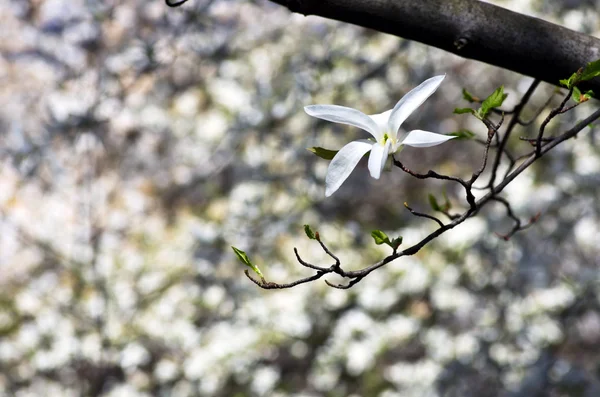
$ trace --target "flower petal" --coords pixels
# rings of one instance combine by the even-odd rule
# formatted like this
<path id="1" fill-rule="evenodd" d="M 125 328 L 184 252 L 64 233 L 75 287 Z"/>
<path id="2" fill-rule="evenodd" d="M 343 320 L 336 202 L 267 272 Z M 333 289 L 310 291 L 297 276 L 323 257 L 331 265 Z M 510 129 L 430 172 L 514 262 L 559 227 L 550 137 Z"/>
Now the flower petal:
<path id="1" fill-rule="evenodd" d="M 383 135 L 377 124 L 372 118 L 361 112 L 355 109 L 336 105 L 311 105 L 304 107 L 305 112 L 311 116 L 333 122 L 351 125 L 362 129 L 370 133 L 377 141 Z"/>
<path id="2" fill-rule="evenodd" d="M 379 179 L 382 171 L 384 167 L 389 153 L 391 142 L 388 140 L 385 145 L 377 144 L 379 143 L 374 144 L 371 150 L 369 157 L 368 166 L 371 176 L 376 179 Z"/>
<path id="3" fill-rule="evenodd" d="M 365 153 L 372 149 L 374 143 L 364 140 L 357 140 L 349 143 L 343 147 L 334 157 L 329 165 L 326 177 L 326 196 L 329 197 L 335 192 L 348 177 Z"/>
<path id="4" fill-rule="evenodd" d="M 456 136 L 451 136 L 445 135 L 419 130 L 412 130 L 407 136 L 401 144 L 414 147 L 429 147 L 438 145 L 443 143 L 451 139 L 456 138 Z"/>
<path id="5" fill-rule="evenodd" d="M 370 118 L 373 119 L 378 126 L 380 131 L 387 131 L 388 129 L 388 121 L 393 110 L 391 109 L 382 113 L 373 115 L 369 115 Z"/>
<path id="6" fill-rule="evenodd" d="M 427 98 L 435 92 L 445 77 L 445 75 L 440 75 L 428 79 L 402 97 L 400 101 L 395 106 L 391 114 L 388 122 L 388 126 L 392 133 L 397 133 L 400 126 L 416 108 L 420 106 Z"/>

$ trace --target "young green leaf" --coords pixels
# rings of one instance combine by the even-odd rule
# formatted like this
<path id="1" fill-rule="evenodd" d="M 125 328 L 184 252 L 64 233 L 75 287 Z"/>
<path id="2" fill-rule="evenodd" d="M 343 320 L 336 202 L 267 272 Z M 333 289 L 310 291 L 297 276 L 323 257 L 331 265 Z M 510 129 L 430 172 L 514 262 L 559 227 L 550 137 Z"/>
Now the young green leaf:
<path id="1" fill-rule="evenodd" d="M 231 247 L 239 260 L 245 265 L 249 267 L 262 279 L 264 279 L 264 277 L 262 273 L 258 267 L 252 263 L 245 252 L 233 246 L 231 246 Z"/>
<path id="2" fill-rule="evenodd" d="M 464 88 L 463 88 L 462 92 L 463 98 L 464 99 L 469 102 L 473 103 L 474 102 L 478 102 L 479 100 L 480 99 L 474 96 Z"/>
<path id="3" fill-rule="evenodd" d="M 448 211 L 452 208 L 451 203 L 445 191 L 444 190 L 443 195 L 445 201 L 443 206 L 443 210 L 447 212 Z"/>
<path id="4" fill-rule="evenodd" d="M 507 96 L 503 90 L 503 85 L 497 89 L 488 97 L 483 101 L 480 110 L 480 114 L 483 119 L 488 113 L 491 109 L 495 108 L 500 107 Z"/>
<path id="5" fill-rule="evenodd" d="M 580 76 L 579 81 L 586 81 L 591 79 L 600 75 L 600 59 L 595 61 L 594 61 L 587 64 Z"/>
<path id="6" fill-rule="evenodd" d="M 449 133 L 446 135 L 458 137 L 456 138 L 466 140 L 471 139 L 475 137 L 475 133 L 472 132 L 468 130 L 460 130 L 455 132 Z"/>
<path id="7" fill-rule="evenodd" d="M 337 150 L 331 150 L 319 147 L 310 147 L 312 148 L 307 148 L 307 150 L 313 153 L 317 156 L 326 160 L 332 160 L 333 158 L 338 152 Z"/>
<path id="8" fill-rule="evenodd" d="M 589 90 L 584 93 L 581 92 L 578 87 L 573 87 L 572 99 L 576 102 L 579 103 L 585 102 L 592 98 L 594 94 L 592 90 Z"/>
<path id="9" fill-rule="evenodd" d="M 569 79 L 561 79 L 559 82 L 559 83 L 567 88 L 571 88 L 569 86 L 570 82 L 569 84 Z"/>
<path id="10" fill-rule="evenodd" d="M 580 103 L 582 98 L 582 96 L 581 92 L 578 87 L 573 87 L 573 90 L 571 98 L 577 103 Z"/>
<path id="11" fill-rule="evenodd" d="M 382 231 L 380 230 L 375 230 L 371 232 L 371 235 L 377 245 L 386 244 L 390 245 L 391 247 L 391 243 L 388 236 Z"/>
<path id="12" fill-rule="evenodd" d="M 475 114 L 475 110 L 471 108 L 455 108 L 453 113 L 456 114 L 463 114 L 468 113 Z"/>
<path id="13" fill-rule="evenodd" d="M 559 81 L 561 85 L 563 85 L 568 89 L 569 89 L 574 86 L 580 81 L 581 75 L 580 71 L 574 73 L 567 79 L 563 79 Z"/>
<path id="14" fill-rule="evenodd" d="M 391 241 L 391 247 L 395 250 L 402 244 L 403 238 L 402 236 L 401 236 L 397 238 Z"/>
<path id="15" fill-rule="evenodd" d="M 431 194 L 429 194 L 428 197 L 429 203 L 431 207 L 434 211 L 441 211 L 441 208 L 438 203 L 436 197 Z"/>
<path id="16" fill-rule="evenodd" d="M 313 231 L 309 225 L 305 224 L 304 226 L 304 230 L 306 234 L 309 239 L 316 239 L 315 233 Z"/>

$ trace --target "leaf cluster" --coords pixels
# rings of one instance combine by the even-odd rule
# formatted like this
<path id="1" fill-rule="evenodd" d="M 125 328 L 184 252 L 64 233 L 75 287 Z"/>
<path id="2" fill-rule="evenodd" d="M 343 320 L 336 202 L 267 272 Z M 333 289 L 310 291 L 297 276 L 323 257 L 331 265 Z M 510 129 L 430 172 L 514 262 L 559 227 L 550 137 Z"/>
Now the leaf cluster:
<path id="1" fill-rule="evenodd" d="M 563 79 L 559 81 L 561 85 L 572 91 L 572 95 L 571 98 L 577 103 L 586 102 L 594 96 L 594 92 L 590 90 L 582 93 L 580 89 L 577 86 L 579 83 L 590 80 L 600 75 L 600 59 L 587 64 L 586 67 L 580 69 L 574 73 L 567 79 Z"/>
<path id="2" fill-rule="evenodd" d="M 489 113 L 493 109 L 500 107 L 508 95 L 504 93 L 504 89 L 503 85 L 498 88 L 489 96 L 484 100 L 482 101 L 478 98 L 474 96 L 465 89 L 463 89 L 463 98 L 469 102 L 474 103 L 481 102 L 481 106 L 477 110 L 472 108 L 456 108 L 454 111 L 455 114 L 461 114 L 470 113 L 474 115 L 477 119 L 483 120 Z"/>
<path id="3" fill-rule="evenodd" d="M 395 252 L 402 243 L 403 239 L 402 235 L 394 239 L 390 240 L 386 233 L 380 230 L 372 230 L 371 235 L 377 245 L 385 244 L 391 247 Z"/>

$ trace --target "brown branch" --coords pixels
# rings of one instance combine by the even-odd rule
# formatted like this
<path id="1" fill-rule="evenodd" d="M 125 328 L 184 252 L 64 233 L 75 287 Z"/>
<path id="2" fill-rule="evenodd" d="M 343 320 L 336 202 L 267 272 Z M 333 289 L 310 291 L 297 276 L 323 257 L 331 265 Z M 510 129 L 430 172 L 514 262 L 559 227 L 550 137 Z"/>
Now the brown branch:
<path id="1" fill-rule="evenodd" d="M 432 220 L 439 224 L 440 227 L 444 227 L 444 223 L 439 219 L 436 217 L 423 213 L 418 212 L 414 210 L 406 203 L 404 203 L 405 208 L 409 211 L 414 215 L 418 217 L 421 217 Z"/>
<path id="2" fill-rule="evenodd" d="M 431 178 L 435 179 L 452 181 L 460 184 L 464 188 L 466 195 L 466 199 L 472 210 L 476 210 L 475 198 L 472 192 L 472 188 L 474 183 L 485 169 L 489 151 L 493 137 L 497 136 L 497 132 L 504 120 L 504 114 L 498 124 L 495 125 L 487 119 L 483 119 L 482 121 L 488 128 L 488 136 L 485 145 L 481 166 L 474 172 L 469 180 L 465 180 L 461 178 L 444 175 L 438 173 L 434 171 L 430 170 L 425 174 L 420 174 L 412 171 L 392 155 L 393 164 L 412 176 L 419 179 L 426 179 Z M 430 217 L 423 214 L 418 213 L 418 216 Z M 436 218 L 432 218 L 442 225 L 444 225 Z M 454 216 L 448 216 L 452 219 L 457 218 Z M 410 208 L 408 209 L 414 213 Z"/>
<path id="3" fill-rule="evenodd" d="M 502 182 L 495 186 L 492 192 L 485 196 L 482 200 L 492 193 L 499 193 L 515 178 L 539 158 L 558 145 L 566 140 L 575 136 L 582 130 L 590 124 L 600 118 L 600 109 L 599 109 L 560 136 L 543 146 L 539 156 L 534 153 L 514 171 L 505 178 Z"/>
<path id="4" fill-rule="evenodd" d="M 522 111 L 530 99 L 540 82 L 541 80 L 535 79 L 532 83 L 515 108 L 503 137 L 498 146 L 497 152 L 492 166 L 490 178 L 488 184 L 490 188 L 494 185 L 497 173 L 503 154 L 509 154 L 506 151 L 506 146 L 509 138 L 514 128 L 518 122 Z M 510 161 L 514 164 L 514 160 L 510 157 Z"/>
<path id="5" fill-rule="evenodd" d="M 505 199 L 501 197 L 494 197 L 491 199 L 500 203 L 505 207 L 508 217 L 514 221 L 514 225 L 508 233 L 504 234 L 496 233 L 497 236 L 505 240 L 505 241 L 509 241 L 512 236 L 516 233 L 524 230 L 532 226 L 540 217 L 541 213 L 536 214 L 535 216 L 531 217 L 527 223 L 523 224 L 519 218 L 513 212 L 511 204 Z"/>
<path id="6" fill-rule="evenodd" d="M 524 126 L 528 126 L 532 124 L 541 114 L 550 104 L 555 95 L 555 94 L 560 91 L 557 89 L 551 94 L 543 105 L 535 112 L 534 116 L 530 118 L 531 119 L 527 121 L 521 120 L 520 117 L 517 121 L 520 125 Z"/>
<path id="7" fill-rule="evenodd" d="M 327 271 L 327 268 L 322 267 L 310 264 L 310 263 L 304 261 L 300 256 L 298 252 L 297 248 L 294 247 L 294 252 L 297 259 L 300 264 L 308 268 L 315 269 L 313 270 L 323 271 L 323 272 Z"/>
<path id="8" fill-rule="evenodd" d="M 317 240 L 322 248 L 325 252 L 325 253 L 331 257 L 335 260 L 335 264 L 331 267 L 338 269 L 341 273 L 339 274 L 343 275 L 343 272 L 340 267 L 340 262 L 339 258 L 332 253 L 326 246 L 318 235 L 317 233 Z"/>
<path id="9" fill-rule="evenodd" d="M 559 114 L 563 113 L 563 109 L 570 98 L 573 92 L 573 88 L 572 86 L 568 93 L 558 107 L 552 109 L 552 110 L 546 118 L 542 123 L 539 130 L 537 137 L 535 151 L 536 149 L 536 156 L 540 157 L 542 148 L 542 141 L 545 130 L 545 128 L 550 121 Z"/>
<path id="10" fill-rule="evenodd" d="M 173 8 L 178 7 L 182 5 L 188 1 L 189 0 L 181 0 L 174 2 L 170 2 L 169 0 L 165 0 L 166 5 Z"/>
<path id="11" fill-rule="evenodd" d="M 436 47 L 463 57 L 480 61 L 536 78 L 557 86 L 560 79 L 566 78 L 583 65 L 597 59 L 600 52 L 600 39 L 536 18 L 517 13 L 495 5 L 475 0 L 304 0 L 270 0 L 286 7 L 291 11 L 307 15 L 315 15 L 357 25 Z M 588 82 L 583 88 L 600 92 L 600 78 Z"/>
<path id="12" fill-rule="evenodd" d="M 333 284 L 325 280 L 325 283 L 329 286 L 333 288 L 340 289 L 348 289 L 352 287 L 359 282 L 365 277 L 363 276 L 361 277 L 357 277 L 351 280 L 347 285 L 337 284 Z"/>
<path id="13" fill-rule="evenodd" d="M 418 179 L 427 179 L 431 178 L 441 180 L 445 180 L 452 181 L 458 183 L 464 187 L 466 192 L 466 198 L 468 203 L 473 207 L 475 203 L 475 200 L 470 188 L 468 181 L 466 181 L 460 178 L 446 175 L 440 174 L 432 170 L 430 170 L 425 174 L 416 173 L 408 168 L 401 162 L 392 155 L 392 160 L 394 165 L 398 167 L 405 172 L 414 177 Z"/>
<path id="14" fill-rule="evenodd" d="M 470 206 L 463 214 L 457 215 L 449 224 L 442 224 L 436 217 L 424 216 L 430 219 L 434 218 L 440 227 L 415 244 L 399 252 L 395 251 L 390 255 L 378 262 L 359 270 L 351 271 L 342 270 L 338 257 L 333 254 L 319 238 L 317 239 L 323 250 L 337 262 L 328 268 L 311 265 L 301 259 L 296 250 L 295 251 L 297 258 L 302 265 L 317 270 L 316 274 L 290 283 L 280 284 L 267 281 L 263 279 L 259 281 L 251 277 L 246 269 L 245 275 L 258 286 L 264 289 L 280 289 L 289 288 L 316 280 L 332 272 L 350 280 L 347 285 L 333 284 L 326 280 L 328 286 L 340 289 L 348 289 L 355 285 L 375 270 L 384 266 L 392 261 L 401 257 L 414 255 L 430 242 L 442 234 L 452 229 L 474 215 L 490 201 L 496 201 L 506 205 L 508 216 L 515 221 L 515 226 L 508 235 L 500 235 L 500 237 L 507 239 L 515 233 L 528 227 L 539 219 L 539 214 L 531 218 L 525 226 L 514 214 L 505 199 L 498 197 L 505 187 L 541 157 L 562 142 L 575 136 L 587 126 L 600 118 L 600 108 L 593 113 L 575 126 L 542 147 L 539 155 L 534 152 L 516 169 L 505 177 L 498 185 L 494 187 L 483 197 L 478 200 L 474 206 Z M 492 140 L 495 131 L 491 129 L 488 135 L 488 143 Z M 458 178 L 449 177 L 452 181 Z M 468 183 L 468 181 L 460 181 Z"/>

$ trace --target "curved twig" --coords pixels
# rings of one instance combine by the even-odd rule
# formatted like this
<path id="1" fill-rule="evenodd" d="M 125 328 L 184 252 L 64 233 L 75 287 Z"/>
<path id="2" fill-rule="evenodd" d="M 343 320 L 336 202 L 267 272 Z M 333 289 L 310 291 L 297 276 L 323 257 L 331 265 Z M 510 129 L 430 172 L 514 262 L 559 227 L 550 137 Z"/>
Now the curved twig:
<path id="1" fill-rule="evenodd" d="M 434 221 L 438 223 L 440 227 L 444 227 L 444 223 L 441 220 L 434 216 L 423 213 L 418 212 L 414 210 L 406 203 L 404 203 L 405 208 L 409 211 L 414 215 L 418 217 L 421 217 L 429 219 Z"/>
<path id="2" fill-rule="evenodd" d="M 165 0 L 166 5 L 173 8 L 178 7 L 182 5 L 188 1 L 189 0 L 180 0 L 176 2 L 172 3 L 168 0 Z"/>

